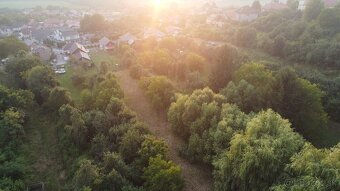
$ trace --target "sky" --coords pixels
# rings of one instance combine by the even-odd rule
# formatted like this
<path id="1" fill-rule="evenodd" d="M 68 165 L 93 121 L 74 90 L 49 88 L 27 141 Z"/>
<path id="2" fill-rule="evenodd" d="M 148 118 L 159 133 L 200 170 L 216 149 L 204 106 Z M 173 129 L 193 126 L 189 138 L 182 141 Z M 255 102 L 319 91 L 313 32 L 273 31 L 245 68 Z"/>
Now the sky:
<path id="1" fill-rule="evenodd" d="M 112 6 L 116 3 L 121 4 L 121 2 L 130 2 L 132 3 L 154 1 L 156 0 L 0 0 L 0 8 L 16 8 L 20 9 L 23 8 L 40 6 L 44 7 L 48 5 L 56 5 L 70 7 L 77 6 L 75 7 L 86 6 L 90 7 L 95 4 L 98 5 L 108 5 Z M 254 0 L 215 0 L 218 6 L 223 6 L 221 7 L 230 6 L 238 6 L 247 5 L 251 4 Z M 176 1 L 188 3 L 189 2 L 193 2 L 196 6 L 198 1 L 204 3 L 202 2 L 207 2 L 207 0 L 159 0 L 162 1 Z M 262 4 L 266 2 L 271 1 L 269 0 L 260 0 Z"/>

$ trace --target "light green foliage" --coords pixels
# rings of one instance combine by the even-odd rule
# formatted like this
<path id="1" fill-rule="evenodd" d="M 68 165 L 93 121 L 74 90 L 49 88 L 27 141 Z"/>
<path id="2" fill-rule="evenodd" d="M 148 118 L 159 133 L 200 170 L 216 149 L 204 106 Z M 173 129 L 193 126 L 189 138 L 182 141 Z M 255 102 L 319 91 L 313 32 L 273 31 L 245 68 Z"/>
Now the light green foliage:
<path id="1" fill-rule="evenodd" d="M 141 163 L 144 165 L 147 165 L 150 158 L 158 156 L 162 158 L 162 159 L 166 158 L 166 154 L 168 149 L 167 146 L 163 140 L 160 140 L 153 136 L 146 136 L 144 140 L 138 153 L 140 156 Z"/>
<path id="2" fill-rule="evenodd" d="M 237 104 L 242 110 L 246 112 L 255 111 L 259 111 L 264 108 L 268 108 L 277 101 L 274 95 L 274 91 L 273 86 L 275 83 L 275 79 L 271 71 L 267 70 L 264 65 L 256 64 L 246 64 L 248 65 L 243 65 L 240 69 L 236 71 L 233 78 L 235 80 L 229 84 L 221 93 L 226 96 L 226 97 L 229 102 Z"/>
<path id="3" fill-rule="evenodd" d="M 180 167 L 176 165 L 172 162 L 164 160 L 160 157 L 156 157 L 154 158 L 150 158 L 149 162 L 149 166 L 144 170 L 143 177 L 145 179 L 145 183 L 144 185 L 147 190 L 152 191 L 160 191 L 158 190 L 167 191 L 179 191 L 183 189 L 184 183 L 182 179 L 181 178 L 181 171 Z"/>
<path id="4" fill-rule="evenodd" d="M 268 190 L 269 188 L 278 178 L 291 157 L 302 148 L 304 142 L 301 136 L 293 132 L 288 121 L 281 118 L 282 117 L 271 110 L 267 110 L 269 111 L 261 112 L 247 123 L 245 134 L 237 134 L 232 138 L 230 149 L 220 155 L 218 159 L 214 162 L 215 172 L 215 190 Z"/>
<path id="5" fill-rule="evenodd" d="M 202 90 L 197 90 L 193 92 L 190 96 L 180 94 L 176 96 L 176 102 L 172 103 L 169 109 L 168 114 L 168 119 L 171 124 L 171 126 L 175 133 L 184 138 L 187 139 L 190 137 L 191 131 L 191 125 L 196 121 L 202 117 L 200 123 L 216 124 L 218 121 L 218 117 L 215 119 L 210 119 L 206 118 L 212 113 L 204 113 L 208 116 L 203 116 L 204 114 L 203 108 L 209 109 L 216 106 L 220 107 L 225 100 L 223 96 L 216 94 L 209 88 L 206 88 Z M 210 128 L 207 125 L 206 129 Z"/>
<path id="6" fill-rule="evenodd" d="M 24 124 L 24 115 L 22 112 L 18 111 L 17 111 L 13 108 L 7 109 L 4 113 L 0 114 L 0 134 L 2 130 L 5 134 L 5 140 L 8 140 L 5 142 L 16 141 L 20 141 L 25 132 L 23 124 Z M 2 139 L 0 143 L 3 141 Z"/>
<path id="7" fill-rule="evenodd" d="M 210 137 L 208 142 L 209 143 L 205 146 L 211 150 L 212 150 L 212 154 L 209 159 L 211 161 L 215 156 L 216 155 L 225 151 L 230 146 L 230 142 L 232 138 L 235 134 L 244 132 L 246 128 L 247 123 L 251 118 L 251 117 L 242 112 L 236 105 L 229 104 L 225 104 L 222 106 L 222 110 L 220 115 L 220 119 L 221 119 L 216 128 L 209 131 Z"/>
<path id="8" fill-rule="evenodd" d="M 322 191 L 331 190 L 340 190 L 340 171 L 339 173 L 340 166 L 339 157 L 340 159 L 340 146 L 339 144 L 330 149 L 318 149 L 308 143 L 306 143 L 303 149 L 299 153 L 292 157 L 292 163 L 288 164 L 286 168 L 286 171 L 289 176 L 283 183 L 275 186 L 271 189 L 277 191 L 300 190 Z"/>
<path id="9" fill-rule="evenodd" d="M 163 76 L 155 76 L 157 77 L 142 78 L 140 82 L 141 87 L 145 90 L 146 95 L 150 100 L 152 104 L 155 108 L 160 110 L 165 109 L 167 109 L 170 105 L 172 100 L 171 99 L 173 98 L 175 89 L 171 82 L 167 77 Z"/>

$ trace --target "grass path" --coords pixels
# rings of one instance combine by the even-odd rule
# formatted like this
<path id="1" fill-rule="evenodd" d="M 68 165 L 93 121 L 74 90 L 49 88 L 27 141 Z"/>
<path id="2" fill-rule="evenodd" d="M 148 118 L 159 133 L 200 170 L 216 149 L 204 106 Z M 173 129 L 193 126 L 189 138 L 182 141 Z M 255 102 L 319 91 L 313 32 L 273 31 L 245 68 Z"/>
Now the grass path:
<path id="1" fill-rule="evenodd" d="M 166 114 L 155 111 L 152 107 L 149 101 L 145 96 L 143 92 L 138 85 L 138 81 L 131 78 L 127 70 L 117 72 L 116 74 L 119 79 L 121 88 L 123 89 L 125 96 L 125 101 L 130 108 L 136 112 L 138 117 L 148 125 L 151 132 L 160 138 L 164 139 L 170 149 L 168 154 L 171 160 L 172 160 L 181 166 L 182 170 L 182 175 L 184 179 L 186 184 L 185 191 L 207 191 L 212 190 L 213 181 L 212 180 L 212 173 L 210 169 L 197 165 L 192 164 L 188 161 L 180 157 L 178 152 L 179 148 L 185 144 L 183 140 L 174 135 L 171 130 L 170 125 L 167 121 Z"/>
<path id="2" fill-rule="evenodd" d="M 44 182 L 47 190 L 59 191 L 62 190 L 61 186 L 63 183 L 64 175 L 63 177 L 62 165 L 59 154 L 57 146 L 57 138 L 55 126 L 51 121 L 42 114 L 34 111 L 33 110 L 25 130 L 26 132 L 26 139 L 25 143 L 22 147 L 22 153 L 29 161 L 29 166 L 28 166 L 31 176 L 28 181 L 28 184 L 32 184 L 40 182 Z"/>

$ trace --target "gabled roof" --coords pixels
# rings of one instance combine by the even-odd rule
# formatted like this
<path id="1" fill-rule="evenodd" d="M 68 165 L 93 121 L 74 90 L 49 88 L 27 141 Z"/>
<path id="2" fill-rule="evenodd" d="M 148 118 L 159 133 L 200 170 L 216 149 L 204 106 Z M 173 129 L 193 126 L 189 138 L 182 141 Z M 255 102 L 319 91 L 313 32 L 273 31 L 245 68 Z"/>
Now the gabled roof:
<path id="1" fill-rule="evenodd" d="M 50 59 L 52 55 L 52 50 L 49 48 L 45 46 L 38 46 L 36 47 L 31 51 L 38 55 L 41 59 L 45 61 L 50 60 Z"/>
<path id="2" fill-rule="evenodd" d="M 77 50 L 79 50 L 83 52 L 87 53 L 88 51 L 84 46 L 76 42 L 74 43 L 73 43 L 70 49 L 70 54 L 74 54 Z"/>
<path id="3" fill-rule="evenodd" d="M 111 42 L 111 40 L 106 37 L 103 37 L 103 38 L 99 40 L 99 44 L 103 46 L 105 46 Z"/>
<path id="4" fill-rule="evenodd" d="M 75 58 L 81 60 L 79 59 L 84 59 L 90 61 L 91 60 L 90 56 L 86 53 L 82 51 L 78 50 L 73 54 Z"/>
<path id="5" fill-rule="evenodd" d="M 54 29 L 50 28 L 46 29 L 32 29 L 32 37 L 37 40 L 40 41 L 41 41 L 48 38 L 52 33 L 53 33 Z"/>

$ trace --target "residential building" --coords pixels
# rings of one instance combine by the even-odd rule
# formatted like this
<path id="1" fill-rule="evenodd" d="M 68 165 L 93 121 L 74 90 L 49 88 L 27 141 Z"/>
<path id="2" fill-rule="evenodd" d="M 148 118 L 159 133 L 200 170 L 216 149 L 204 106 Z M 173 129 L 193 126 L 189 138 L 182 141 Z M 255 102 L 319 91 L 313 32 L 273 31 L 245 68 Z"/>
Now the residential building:
<path id="1" fill-rule="evenodd" d="M 260 12 L 261 11 L 253 8 L 254 7 L 247 6 L 243 6 L 245 7 L 242 7 L 235 12 L 235 19 L 236 21 L 245 22 L 249 22 L 254 20 L 259 17 Z"/>
<path id="2" fill-rule="evenodd" d="M 100 49 L 105 50 L 110 50 L 114 49 L 114 47 L 115 43 L 114 43 L 109 39 L 107 37 L 103 37 L 103 38 L 99 40 L 99 45 Z"/>
<path id="3" fill-rule="evenodd" d="M 58 29 L 57 31 L 56 29 L 52 35 L 52 38 L 57 41 L 65 42 L 66 41 L 74 41 L 79 40 L 80 36 L 78 32 L 72 29 Z"/>
<path id="4" fill-rule="evenodd" d="M 137 37 L 129 33 L 127 33 L 119 37 L 119 39 L 117 41 L 118 45 L 122 43 L 127 43 L 125 44 L 131 45 L 135 43 L 137 39 Z"/>

